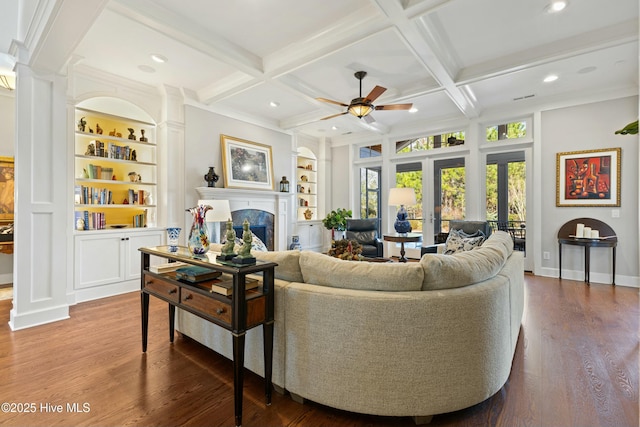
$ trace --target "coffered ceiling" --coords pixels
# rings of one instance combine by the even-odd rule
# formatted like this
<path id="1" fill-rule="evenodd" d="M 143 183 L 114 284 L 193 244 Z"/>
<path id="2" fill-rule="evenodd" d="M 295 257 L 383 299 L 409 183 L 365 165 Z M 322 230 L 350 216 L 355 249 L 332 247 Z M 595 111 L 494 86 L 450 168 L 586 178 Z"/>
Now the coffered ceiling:
<path id="1" fill-rule="evenodd" d="M 190 0 L 184 3 L 173 0 L 92 0 L 94 11 L 62 6 L 79 1 L 56 2 L 57 6 L 50 14 L 49 36 L 58 34 L 63 43 L 47 45 L 48 55 L 64 63 L 72 57 L 77 66 L 93 68 L 155 86 L 168 85 L 182 89 L 187 97 L 218 112 L 287 131 L 327 137 L 363 132 L 389 133 L 420 123 L 457 120 L 572 99 L 583 99 L 608 93 L 633 95 L 638 93 L 638 0 L 569 0 L 563 12 L 549 13 L 549 0 L 268 0 Z M 362 90 L 365 95 L 377 84 L 388 89 L 374 104 L 413 103 L 418 111 L 374 111 L 372 124 L 348 114 L 324 121 L 320 118 L 345 111 L 344 107 L 315 100 L 319 96 L 347 104 L 359 95 L 355 71 L 367 71 Z M 5 34 L 0 30 L 0 49 L 9 49 Z M 76 41 L 69 42 L 59 35 L 77 32 Z M 550 73 L 559 76 L 553 83 L 542 82 Z M 167 58 L 163 64 L 153 61 L 152 53 Z"/>

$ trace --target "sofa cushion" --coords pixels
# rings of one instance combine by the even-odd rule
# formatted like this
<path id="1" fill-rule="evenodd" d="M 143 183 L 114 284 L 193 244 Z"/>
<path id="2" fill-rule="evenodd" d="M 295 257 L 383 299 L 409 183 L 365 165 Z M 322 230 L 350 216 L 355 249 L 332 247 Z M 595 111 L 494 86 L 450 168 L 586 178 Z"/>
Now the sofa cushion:
<path id="1" fill-rule="evenodd" d="M 497 274 L 513 251 L 513 243 L 509 235 L 504 232 L 494 232 L 480 248 L 470 251 L 460 252 L 452 255 L 434 254 L 425 254 L 419 263 L 424 269 L 424 278 L 422 290 L 436 290 L 456 288 L 465 286 L 492 278 Z"/>
<path id="2" fill-rule="evenodd" d="M 262 251 L 251 252 L 258 260 L 277 263 L 278 265 L 274 270 L 275 278 L 291 282 L 302 282 L 303 280 L 300 270 L 299 258 L 300 258 L 298 250 L 293 250 L 289 251 L 270 251 L 266 252 Z M 212 243 L 210 247 L 210 252 L 216 253 L 220 253 L 222 248 L 222 244 L 216 243 Z"/>
<path id="3" fill-rule="evenodd" d="M 300 267 L 300 250 L 288 250 L 286 251 L 269 251 L 265 252 L 259 251 L 251 253 L 257 260 L 272 262 L 279 264 L 275 269 L 275 278 L 285 280 L 291 282 L 302 282 L 303 278 Z"/>
<path id="4" fill-rule="evenodd" d="M 419 263 L 378 263 L 351 261 L 346 261 L 325 255 L 303 250 L 300 254 L 300 269 L 305 283 L 313 284 L 331 287 L 364 290 L 389 291 L 416 291 L 421 289 L 424 275 L 423 270 Z"/>
<path id="5" fill-rule="evenodd" d="M 451 229 L 445 244 L 444 254 L 449 255 L 461 252 L 475 249 L 481 246 L 485 239 L 484 233 L 479 230 L 470 235 L 460 230 Z"/>

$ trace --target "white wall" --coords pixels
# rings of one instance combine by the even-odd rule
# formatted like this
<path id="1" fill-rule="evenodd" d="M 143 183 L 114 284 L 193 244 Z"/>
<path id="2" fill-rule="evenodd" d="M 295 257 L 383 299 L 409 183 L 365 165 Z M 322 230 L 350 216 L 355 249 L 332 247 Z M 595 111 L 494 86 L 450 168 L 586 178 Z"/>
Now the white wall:
<path id="1" fill-rule="evenodd" d="M 15 99 L 13 94 L 0 88 L 0 156 L 7 157 L 14 157 L 15 121 Z M 13 280 L 13 255 L 9 254 L 0 254 L 0 284 L 11 283 Z"/>
<path id="2" fill-rule="evenodd" d="M 542 251 L 551 252 L 551 260 L 541 260 L 542 274 L 554 276 L 558 274 L 558 254 L 557 231 L 566 222 L 572 219 L 583 217 L 595 218 L 608 224 L 614 229 L 618 237 L 616 283 L 638 285 L 639 270 L 638 265 L 639 250 L 638 239 L 639 234 L 638 223 L 638 135 L 614 135 L 615 131 L 638 118 L 638 96 L 625 98 L 541 112 L 541 161 L 542 173 L 540 190 L 542 194 L 541 213 L 542 229 L 539 233 Z M 621 207 L 556 207 L 556 153 L 561 152 L 611 148 L 622 147 L 621 162 Z M 608 282 L 611 270 L 611 250 L 607 248 L 591 248 L 591 281 Z M 572 277 L 578 280 L 583 280 L 584 260 L 582 247 L 564 246 L 563 251 L 563 277 Z M 619 210 L 620 218 L 612 218 L 613 210 Z"/>
<path id="3" fill-rule="evenodd" d="M 221 146 L 220 139 L 221 134 L 243 139 L 271 146 L 272 150 L 274 181 L 274 192 L 278 190 L 277 186 L 282 176 L 291 176 L 293 147 L 292 136 L 285 133 L 279 132 L 224 116 L 192 106 L 185 105 L 185 166 L 184 205 L 186 209 L 197 205 L 198 196 L 194 188 L 207 186 L 204 176 L 210 166 L 214 166 L 216 173 L 221 177 L 215 187 L 224 187 Z M 192 219 L 190 214 L 186 213 L 183 228 L 190 227 Z M 287 236 L 291 235 L 292 229 L 287 230 Z"/>

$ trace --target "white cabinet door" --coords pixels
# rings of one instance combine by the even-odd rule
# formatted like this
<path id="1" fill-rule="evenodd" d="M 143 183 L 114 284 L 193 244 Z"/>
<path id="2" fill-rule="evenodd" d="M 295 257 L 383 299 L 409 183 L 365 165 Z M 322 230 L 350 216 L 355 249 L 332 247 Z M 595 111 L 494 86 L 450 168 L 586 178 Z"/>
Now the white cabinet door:
<path id="1" fill-rule="evenodd" d="M 307 221 L 297 223 L 297 233 L 300 238 L 300 243 L 303 250 L 308 250 L 320 252 L 322 249 L 322 240 L 324 227 L 320 221 L 315 221 L 313 222 Z"/>
<path id="2" fill-rule="evenodd" d="M 163 231 L 150 231 L 148 232 L 128 233 L 125 241 L 126 249 L 126 257 L 127 261 L 125 264 L 125 280 L 140 279 L 141 263 L 141 255 L 138 248 L 143 247 L 150 247 L 162 245 L 163 235 Z M 151 265 L 159 263 L 161 259 L 156 257 L 152 257 L 151 261 Z"/>
<path id="3" fill-rule="evenodd" d="M 81 289 L 104 285 L 117 282 L 124 281 L 124 272 L 123 263 L 125 262 L 124 255 L 125 246 L 123 244 L 125 234 L 97 234 L 79 235 L 75 237 L 75 272 L 74 289 Z"/>

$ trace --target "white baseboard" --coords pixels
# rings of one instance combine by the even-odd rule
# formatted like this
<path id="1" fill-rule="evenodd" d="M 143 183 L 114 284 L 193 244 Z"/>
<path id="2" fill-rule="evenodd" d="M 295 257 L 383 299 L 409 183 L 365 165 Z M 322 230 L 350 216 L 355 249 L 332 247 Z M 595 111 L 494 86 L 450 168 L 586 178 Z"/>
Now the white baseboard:
<path id="1" fill-rule="evenodd" d="M 69 306 L 65 304 L 60 306 L 44 309 L 46 310 L 36 310 L 18 315 L 15 314 L 15 309 L 10 310 L 10 318 L 9 325 L 12 330 L 18 330 L 62 320 L 69 319 Z"/>
<path id="2" fill-rule="evenodd" d="M 8 284 L 13 283 L 13 273 L 3 273 L 5 274 L 0 274 L 0 284 Z"/>
<path id="3" fill-rule="evenodd" d="M 627 287 L 640 288 L 640 278 L 638 277 L 616 274 L 615 283 L 618 286 L 623 286 Z M 590 283 L 607 284 L 611 284 L 613 275 L 604 273 L 592 272 L 590 274 Z M 579 281 L 584 281 L 584 271 L 569 270 L 563 269 L 562 278 L 565 279 Z M 540 275 L 546 277 L 558 277 L 558 268 L 543 268 L 537 273 Z"/>
<path id="4" fill-rule="evenodd" d="M 93 300 L 108 297 L 140 290 L 140 279 L 134 280 L 107 285 L 97 286 L 92 288 L 88 288 L 76 290 L 72 295 L 73 302 L 71 304 L 79 303 Z"/>

